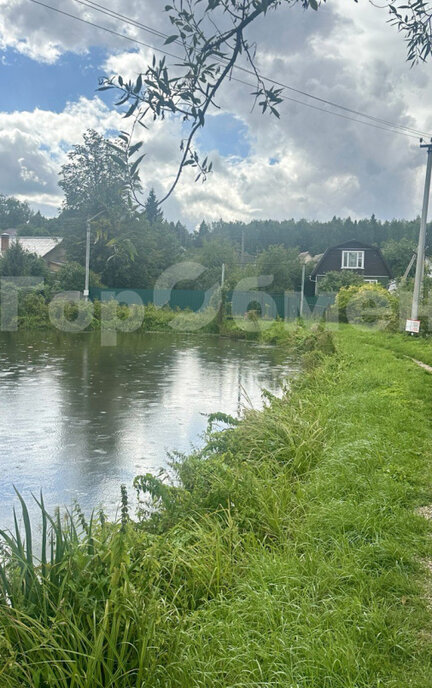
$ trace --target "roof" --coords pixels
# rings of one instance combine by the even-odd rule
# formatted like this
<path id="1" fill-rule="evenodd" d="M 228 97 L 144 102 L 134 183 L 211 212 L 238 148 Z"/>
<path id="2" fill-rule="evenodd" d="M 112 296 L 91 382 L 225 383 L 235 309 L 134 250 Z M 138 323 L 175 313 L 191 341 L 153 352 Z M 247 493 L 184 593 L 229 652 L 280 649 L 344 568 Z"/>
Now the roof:
<path id="1" fill-rule="evenodd" d="M 315 266 L 310 276 L 312 280 L 319 272 L 321 266 L 331 252 L 336 250 L 357 249 L 363 250 L 368 249 L 374 251 L 381 260 L 390 277 L 391 276 L 391 272 L 385 259 L 380 249 L 376 246 L 370 245 L 354 239 L 352 239 L 328 248 L 321 257 L 317 264 Z"/>
<path id="2" fill-rule="evenodd" d="M 2 233 L 4 234 L 8 234 L 13 241 L 18 241 L 24 250 L 28 251 L 35 254 L 39 257 L 44 257 L 63 241 L 63 237 L 43 236 L 15 236 L 8 230 Z"/>
<path id="3" fill-rule="evenodd" d="M 326 250 L 341 249 L 368 249 L 379 250 L 377 247 L 354 239 L 350 239 L 352 240 L 345 241 L 337 245 L 330 247 Z"/>
<path id="4" fill-rule="evenodd" d="M 305 251 L 298 254 L 298 258 L 300 262 L 306 264 L 312 262 L 316 262 L 322 258 L 323 254 L 318 254 L 314 256 L 313 256 L 307 251 Z"/>
<path id="5" fill-rule="evenodd" d="M 41 257 L 43 257 L 53 250 L 56 246 L 62 242 L 63 238 L 61 237 L 46 236 L 48 237 L 31 236 L 27 237 L 23 236 L 17 237 L 17 238 L 24 249 Z"/>

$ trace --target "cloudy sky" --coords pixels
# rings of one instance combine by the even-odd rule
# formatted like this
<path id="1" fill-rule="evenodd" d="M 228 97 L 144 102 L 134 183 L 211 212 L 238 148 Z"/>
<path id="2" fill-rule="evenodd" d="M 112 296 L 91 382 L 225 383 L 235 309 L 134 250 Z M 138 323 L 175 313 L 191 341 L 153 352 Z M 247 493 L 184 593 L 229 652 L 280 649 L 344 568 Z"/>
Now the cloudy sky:
<path id="1" fill-rule="evenodd" d="M 213 112 L 199 141 L 200 150 L 211 155 L 215 171 L 206 184 L 196 184 L 186 175 L 164 209 L 168 219 L 182 219 L 191 228 L 202 220 L 305 217 L 326 220 L 334 215 L 360 217 L 376 214 L 379 218 L 412 217 L 419 213 L 426 154 L 418 148 L 418 139 L 384 131 L 287 100 L 281 107 L 280 121 L 252 109 L 251 86 L 227 82 L 218 100 L 221 109 Z M 63 199 L 57 184 L 59 168 L 72 145 L 79 142 L 86 127 L 108 134 L 126 125 L 112 105 L 111 97 L 96 93 L 98 76 L 112 74 L 135 75 L 145 68 L 153 51 L 55 12 L 28 0 L 0 0 L 0 192 L 21 198 L 50 216 L 55 215 Z M 285 7 L 271 14 L 251 28 L 250 39 L 257 42 L 257 60 L 262 73 L 292 87 L 361 112 L 405 126 L 432 133 L 432 91 L 431 64 L 412 68 L 406 63 L 404 39 L 387 22 L 386 12 L 370 5 L 367 0 L 330 0 L 317 12 Z M 146 156 L 141 175 L 146 191 L 153 185 L 159 197 L 172 181 L 178 158 L 179 124 L 173 120 L 151 128 L 145 136 Z M 159 48 L 164 42 L 153 35 L 81 5 L 79 0 L 40 0 L 50 5 Z M 100 4 L 164 32 L 172 33 L 163 10 L 166 0 L 100 0 Z M 286 90 L 288 96 L 328 110 L 328 106 Z"/>

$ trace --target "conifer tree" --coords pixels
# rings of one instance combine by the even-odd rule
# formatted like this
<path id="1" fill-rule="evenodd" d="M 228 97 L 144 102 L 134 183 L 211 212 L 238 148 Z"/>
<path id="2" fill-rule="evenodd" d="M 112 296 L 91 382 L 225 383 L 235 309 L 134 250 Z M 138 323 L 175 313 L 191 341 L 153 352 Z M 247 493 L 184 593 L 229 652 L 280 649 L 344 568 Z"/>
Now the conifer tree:
<path id="1" fill-rule="evenodd" d="M 145 213 L 148 220 L 151 224 L 154 224 L 163 221 L 163 213 L 159 206 L 154 189 L 155 188 L 151 188 L 145 204 Z"/>

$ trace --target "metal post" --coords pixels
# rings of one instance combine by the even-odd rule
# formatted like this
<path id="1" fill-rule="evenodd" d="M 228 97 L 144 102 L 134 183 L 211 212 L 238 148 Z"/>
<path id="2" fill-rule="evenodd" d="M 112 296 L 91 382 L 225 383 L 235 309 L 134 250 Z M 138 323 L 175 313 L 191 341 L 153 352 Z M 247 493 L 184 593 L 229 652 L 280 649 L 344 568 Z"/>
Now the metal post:
<path id="1" fill-rule="evenodd" d="M 422 213 L 417 254 L 415 278 L 411 315 L 411 320 L 418 320 L 419 305 L 420 301 L 424 270 L 425 249 L 426 239 L 426 230 L 431 181 L 432 161 L 432 143 L 420 145 L 427 150 L 427 162 Z"/>
<path id="2" fill-rule="evenodd" d="M 300 303 L 299 316 L 303 318 L 304 301 L 304 297 L 305 277 L 305 270 L 306 266 L 307 265 L 303 264 L 302 269 L 301 291 L 300 298 Z"/>
<path id="3" fill-rule="evenodd" d="M 85 268 L 85 285 L 83 294 L 86 301 L 88 301 L 89 295 L 89 279 L 90 257 L 90 238 L 91 220 L 87 218 L 86 225 L 86 245 Z"/>
<path id="4" fill-rule="evenodd" d="M 101 215 L 106 212 L 106 209 L 99 212 L 92 217 L 86 219 L 86 245 L 85 268 L 85 283 L 83 295 L 87 302 L 89 298 L 89 283 L 90 261 L 90 242 L 91 222 Z"/>

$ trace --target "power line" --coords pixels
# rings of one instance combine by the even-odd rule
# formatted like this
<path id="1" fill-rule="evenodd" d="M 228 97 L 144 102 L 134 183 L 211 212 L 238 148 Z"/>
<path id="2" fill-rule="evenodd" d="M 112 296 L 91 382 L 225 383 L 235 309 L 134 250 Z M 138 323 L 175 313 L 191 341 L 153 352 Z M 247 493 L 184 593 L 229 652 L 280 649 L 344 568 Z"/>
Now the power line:
<path id="1" fill-rule="evenodd" d="M 276 85 L 312 99 L 324 104 L 341 109 L 354 115 L 367 118 L 380 124 L 384 124 L 388 126 L 410 132 L 419 136 L 430 136 L 429 133 L 401 124 L 397 124 L 388 120 L 368 114 L 313 95 L 312 94 L 266 76 L 262 76 L 263 81 L 267 81 L 272 84 Z M 93 0 L 75 0 L 73 1 L 94 10 L 112 18 L 119 18 L 125 23 L 140 29 L 147 31 L 160 38 L 168 38 L 167 34 L 111 9 Z M 233 68 L 252 76 L 256 76 L 253 70 L 235 64 Z M 182 43 L 178 40 L 172 42 L 182 47 Z M 296 103 L 302 101 L 292 101 Z"/>
<path id="2" fill-rule="evenodd" d="M 284 96 L 285 100 L 322 112 L 342 118 L 346 120 L 361 124 L 391 133 L 395 133 L 410 138 L 417 138 L 420 134 L 429 138 L 430 134 L 371 116 L 312 95 L 267 77 L 261 77 L 263 81 L 269 82 L 333 107 L 336 107 L 371 120 L 368 122 L 354 118 L 292 98 Z M 116 36 L 178 60 L 182 60 L 180 56 L 122 33 L 70 13 L 38 0 L 30 0 L 30 1 L 45 8 Z M 166 35 L 143 25 L 139 25 L 139 23 L 127 18 L 127 22 L 145 30 L 149 30 L 160 37 L 166 37 Z M 235 77 L 230 78 L 235 81 L 253 88 L 253 84 L 244 81 Z M 235 68 L 252 75 L 256 76 L 253 71 L 239 66 Z M 82 0 L 74 0 L 81 4 L 96 9 Z M 124 17 L 118 13 L 109 14 L 101 9 L 102 13 L 106 14 L 112 18 L 114 14 Z M 385 125 L 381 126 L 372 123 L 372 121 Z M 406 133 L 410 130 L 414 133 Z"/>
<path id="3" fill-rule="evenodd" d="M 327 105 L 338 108 L 355 115 L 369 119 L 379 124 L 383 124 L 390 127 L 400 129 L 419 136 L 430 137 L 429 133 L 415 128 L 395 123 L 385 119 L 379 118 L 319 97 L 263 75 L 262 80 L 289 90 Z M 119 18 L 125 23 L 136 27 L 151 33 L 156 36 L 166 39 L 169 36 L 165 33 L 151 27 L 123 14 L 117 12 L 93 0 L 73 0 L 84 6 L 102 13 L 112 18 Z M 253 70 L 238 65 L 234 65 L 235 69 L 243 72 L 249 75 L 256 76 Z M 182 47 L 182 43 L 178 40 L 172 42 Z M 293 102 L 302 102 L 293 100 Z"/>
<path id="4" fill-rule="evenodd" d="M 284 100 L 298 104 L 304 105 L 306 107 L 350 121 L 355 122 L 390 133 L 394 133 L 418 140 L 418 136 L 416 135 L 407 133 L 376 124 L 347 116 L 341 113 L 334 112 L 324 108 L 310 104 L 300 100 L 285 96 Z M 234 80 L 245 85 L 252 86 L 248 83 L 233 76 L 233 80 Z"/>
<path id="5" fill-rule="evenodd" d="M 41 0 L 28 0 L 31 2 L 68 17 L 76 20 L 80 22 L 105 31 L 113 35 L 127 40 L 156 51 L 173 58 L 177 59 L 181 59 L 179 56 L 134 38 L 95 23 L 84 19 L 68 12 L 64 11 L 40 1 Z"/>
<path id="6" fill-rule="evenodd" d="M 86 0 L 73 0 L 76 2 L 91 9 L 101 12 L 101 13 L 116 19 L 120 19 L 125 23 L 134 26 L 150 33 L 160 38 L 167 39 L 167 34 L 160 31 L 120 13 L 92 0 L 84 1 Z M 178 41 L 175 41 L 180 45 L 182 44 Z"/>

